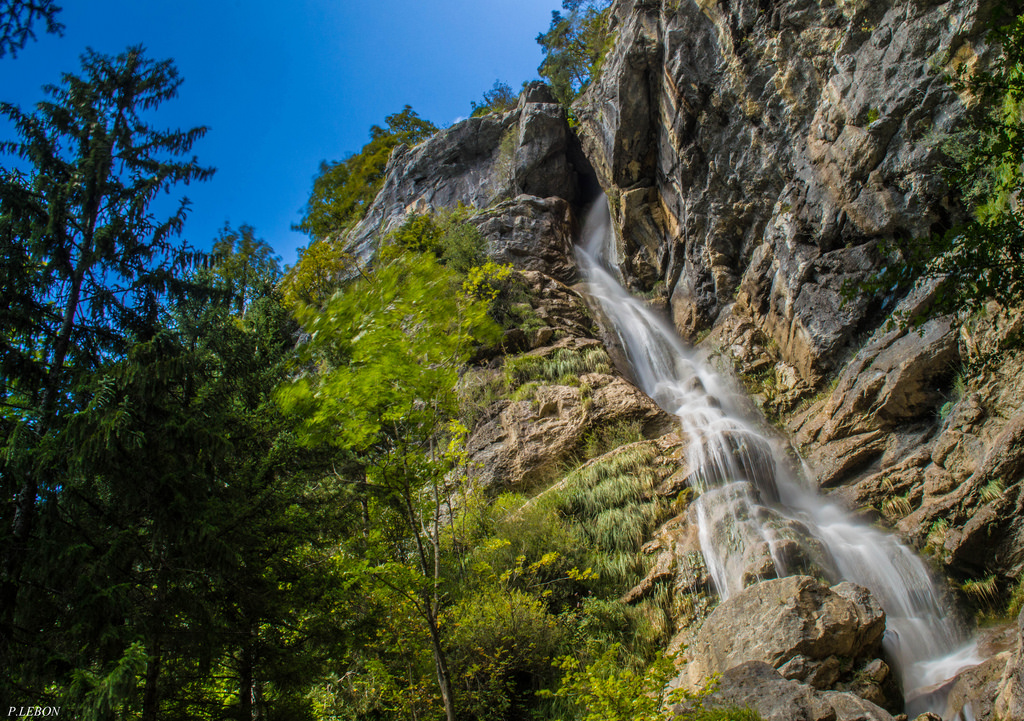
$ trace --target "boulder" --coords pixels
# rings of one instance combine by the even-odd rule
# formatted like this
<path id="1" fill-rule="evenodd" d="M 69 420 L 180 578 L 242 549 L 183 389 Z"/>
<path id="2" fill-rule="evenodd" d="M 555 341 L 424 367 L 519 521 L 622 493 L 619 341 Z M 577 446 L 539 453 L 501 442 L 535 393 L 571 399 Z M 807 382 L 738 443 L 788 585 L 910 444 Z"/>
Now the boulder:
<path id="1" fill-rule="evenodd" d="M 566 200 L 556 197 L 543 198 L 527 195 L 520 195 L 515 198 L 502 202 L 475 215 L 470 219 L 487 241 L 489 258 L 500 264 L 510 264 L 517 269 L 541 272 L 562 282 L 571 284 L 577 280 L 577 274 L 573 254 L 573 245 L 576 229 L 572 208 Z"/>
<path id="2" fill-rule="evenodd" d="M 532 400 L 502 401 L 496 413 L 474 429 L 467 441 L 468 466 L 475 481 L 486 487 L 521 489 L 551 480 L 579 448 L 588 432 L 617 422 L 638 421 L 646 437 L 658 437 L 674 429 L 674 420 L 638 389 L 620 377 L 593 373 L 581 378 L 581 386 L 544 385 L 535 390 Z"/>
<path id="3" fill-rule="evenodd" d="M 831 588 L 809 576 L 791 576 L 758 583 L 725 600 L 708 617 L 686 655 L 686 664 L 681 679 L 688 688 L 697 689 L 709 678 L 748 661 L 761 661 L 777 669 L 785 677 L 809 683 L 818 688 L 829 688 L 852 671 L 850 661 L 872 660 L 878 653 L 885 626 L 884 612 L 867 590 L 849 583 L 843 583 Z"/>

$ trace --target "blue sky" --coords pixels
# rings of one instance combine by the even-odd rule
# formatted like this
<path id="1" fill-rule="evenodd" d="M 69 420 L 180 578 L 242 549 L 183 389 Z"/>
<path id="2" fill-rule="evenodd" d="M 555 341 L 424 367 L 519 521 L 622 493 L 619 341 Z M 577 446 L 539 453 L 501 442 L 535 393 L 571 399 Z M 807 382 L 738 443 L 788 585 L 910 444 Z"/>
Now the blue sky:
<path id="1" fill-rule="evenodd" d="M 440 127 L 468 114 L 471 104 L 500 79 L 517 89 L 524 80 L 535 78 L 542 54 L 534 38 L 547 28 L 559 0 L 295 0 L 284 4 L 278 0 L 63 0 L 60 18 L 66 27 L 63 38 L 41 34 L 13 59 L 0 58 L 0 98 L 26 109 L 42 98 L 41 85 L 57 82 L 62 72 L 79 70 L 78 57 L 86 47 L 112 55 L 141 42 L 154 59 L 173 58 L 184 80 L 179 97 L 160 108 L 158 126 L 181 128 L 207 124 L 211 132 L 193 148 L 201 163 L 217 167 L 215 179 L 184 191 L 194 203 L 184 236 L 195 246 L 206 247 L 226 221 L 235 226 L 248 222 L 290 265 L 308 238 L 289 229 L 298 221 L 320 161 L 340 159 L 368 142 L 368 129 L 407 104 Z M 13 139 L 8 125 L 0 125 L 0 139 Z"/>

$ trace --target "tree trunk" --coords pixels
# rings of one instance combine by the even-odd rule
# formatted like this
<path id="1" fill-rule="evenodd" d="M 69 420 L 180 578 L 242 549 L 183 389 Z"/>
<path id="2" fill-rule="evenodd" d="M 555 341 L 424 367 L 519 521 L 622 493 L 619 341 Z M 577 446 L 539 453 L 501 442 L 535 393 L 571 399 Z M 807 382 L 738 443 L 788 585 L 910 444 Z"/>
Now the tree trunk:
<path id="1" fill-rule="evenodd" d="M 238 717 L 249 720 L 253 719 L 254 707 L 253 703 L 255 666 L 255 654 L 252 640 L 247 640 L 242 650 L 239 689 L 240 713 Z"/>
<path id="2" fill-rule="evenodd" d="M 447 721 L 456 721 L 453 694 L 450 675 L 445 655 L 442 648 L 439 630 L 435 614 L 426 605 L 426 613 L 431 639 L 431 645 L 435 663 L 435 667 L 446 715 Z"/>

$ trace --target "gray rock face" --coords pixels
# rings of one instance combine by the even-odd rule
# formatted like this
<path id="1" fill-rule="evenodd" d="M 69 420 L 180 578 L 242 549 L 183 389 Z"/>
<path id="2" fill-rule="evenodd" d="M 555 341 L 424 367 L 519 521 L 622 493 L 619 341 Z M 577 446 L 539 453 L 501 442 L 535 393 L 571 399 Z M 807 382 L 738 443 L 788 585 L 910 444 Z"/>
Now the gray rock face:
<path id="1" fill-rule="evenodd" d="M 942 392 L 959 360 L 958 332 L 949 317 L 930 319 L 919 328 L 882 325 L 841 372 L 835 388 L 818 413 L 799 428 L 796 441 L 805 446 L 815 446 L 807 459 L 820 486 L 836 485 L 881 458 L 891 443 L 889 432 L 903 424 L 934 414 L 942 399 Z M 935 282 L 914 290 L 896 309 L 904 317 L 915 317 L 929 301 L 935 291 Z"/>
<path id="2" fill-rule="evenodd" d="M 808 576 L 792 576 L 758 583 L 729 598 L 711 613 L 686 654 L 685 685 L 695 689 L 714 674 L 724 672 L 748 661 L 761 661 L 777 669 L 785 677 L 807 683 L 819 689 L 832 688 L 851 672 L 851 661 L 859 666 L 877 655 L 885 625 L 884 612 L 866 589 L 849 583 L 839 584 L 831 588 Z"/>
<path id="3" fill-rule="evenodd" d="M 879 265 L 874 241 L 900 242 L 948 221 L 955 210 L 946 205 L 946 189 L 934 171 L 940 152 L 927 138 L 956 126 L 961 102 L 939 78 L 943 70 L 978 59 L 988 4 L 959 1 L 870 0 L 835 4 L 791 0 L 766 7 L 751 0 L 732 2 L 681 0 L 620 0 L 612 6 L 618 37 L 599 78 L 575 105 L 584 148 L 610 198 L 627 275 L 643 289 L 665 281 L 676 326 L 687 335 L 711 326 L 735 297 L 733 311 L 748 314 L 777 345 L 782 359 L 812 383 L 836 367 L 855 336 L 881 319 L 866 301 L 843 301 L 842 288 Z"/>
<path id="4" fill-rule="evenodd" d="M 582 202 L 592 174 L 566 121 L 564 113 L 545 86 L 536 82 L 523 91 L 516 108 L 500 116 L 494 114 L 467 119 L 437 133 L 414 148 L 402 146 L 395 149 L 388 163 L 384 185 L 363 219 L 347 236 L 346 243 L 352 252 L 365 256 L 372 250 L 373 239 L 397 228 L 409 213 L 452 208 L 461 203 L 475 209 L 482 209 L 501 200 L 523 194 L 542 198 L 559 197 L 570 203 Z"/>
<path id="5" fill-rule="evenodd" d="M 490 256 L 498 263 L 509 263 L 518 269 L 542 272 L 564 283 L 574 283 L 577 275 L 572 250 L 576 228 L 571 207 L 567 201 L 558 197 L 541 198 L 527 195 L 520 195 L 481 212 L 470 219 L 487 239 Z"/>

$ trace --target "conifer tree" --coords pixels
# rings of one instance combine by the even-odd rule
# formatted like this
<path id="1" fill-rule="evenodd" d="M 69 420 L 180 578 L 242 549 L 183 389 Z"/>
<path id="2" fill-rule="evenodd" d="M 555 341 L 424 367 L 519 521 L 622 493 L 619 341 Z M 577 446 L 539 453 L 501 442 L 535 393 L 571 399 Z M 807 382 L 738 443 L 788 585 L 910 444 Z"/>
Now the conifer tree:
<path id="1" fill-rule="evenodd" d="M 60 85 L 45 87 L 47 97 L 31 114 L 4 102 L 0 111 L 13 125 L 19 139 L 0 143 L 0 152 L 16 159 L 0 168 L 0 275 L 4 282 L 0 321 L 5 330 L 0 345 L 0 419 L 4 449 L 0 462 L 4 498 L 17 498 L 13 508 L 5 505 L 0 520 L 12 530 L 5 538 L 0 569 L 0 648 L 12 642 L 22 564 L 30 548 L 38 503 L 56 495 L 63 481 L 51 462 L 75 451 L 61 445 L 60 425 L 85 400 L 77 391 L 80 379 L 106 361 L 122 356 L 131 344 L 153 336 L 163 294 L 177 285 L 176 278 L 196 257 L 172 241 L 184 222 L 188 201 L 184 198 L 170 218 L 159 219 L 150 207 L 157 195 L 180 183 L 206 179 L 214 172 L 185 157 L 207 128 L 161 131 L 150 126 L 150 113 L 175 96 L 182 81 L 171 62 L 150 60 L 138 46 L 114 58 L 90 51 L 82 56 L 82 75 L 65 74 Z"/>

